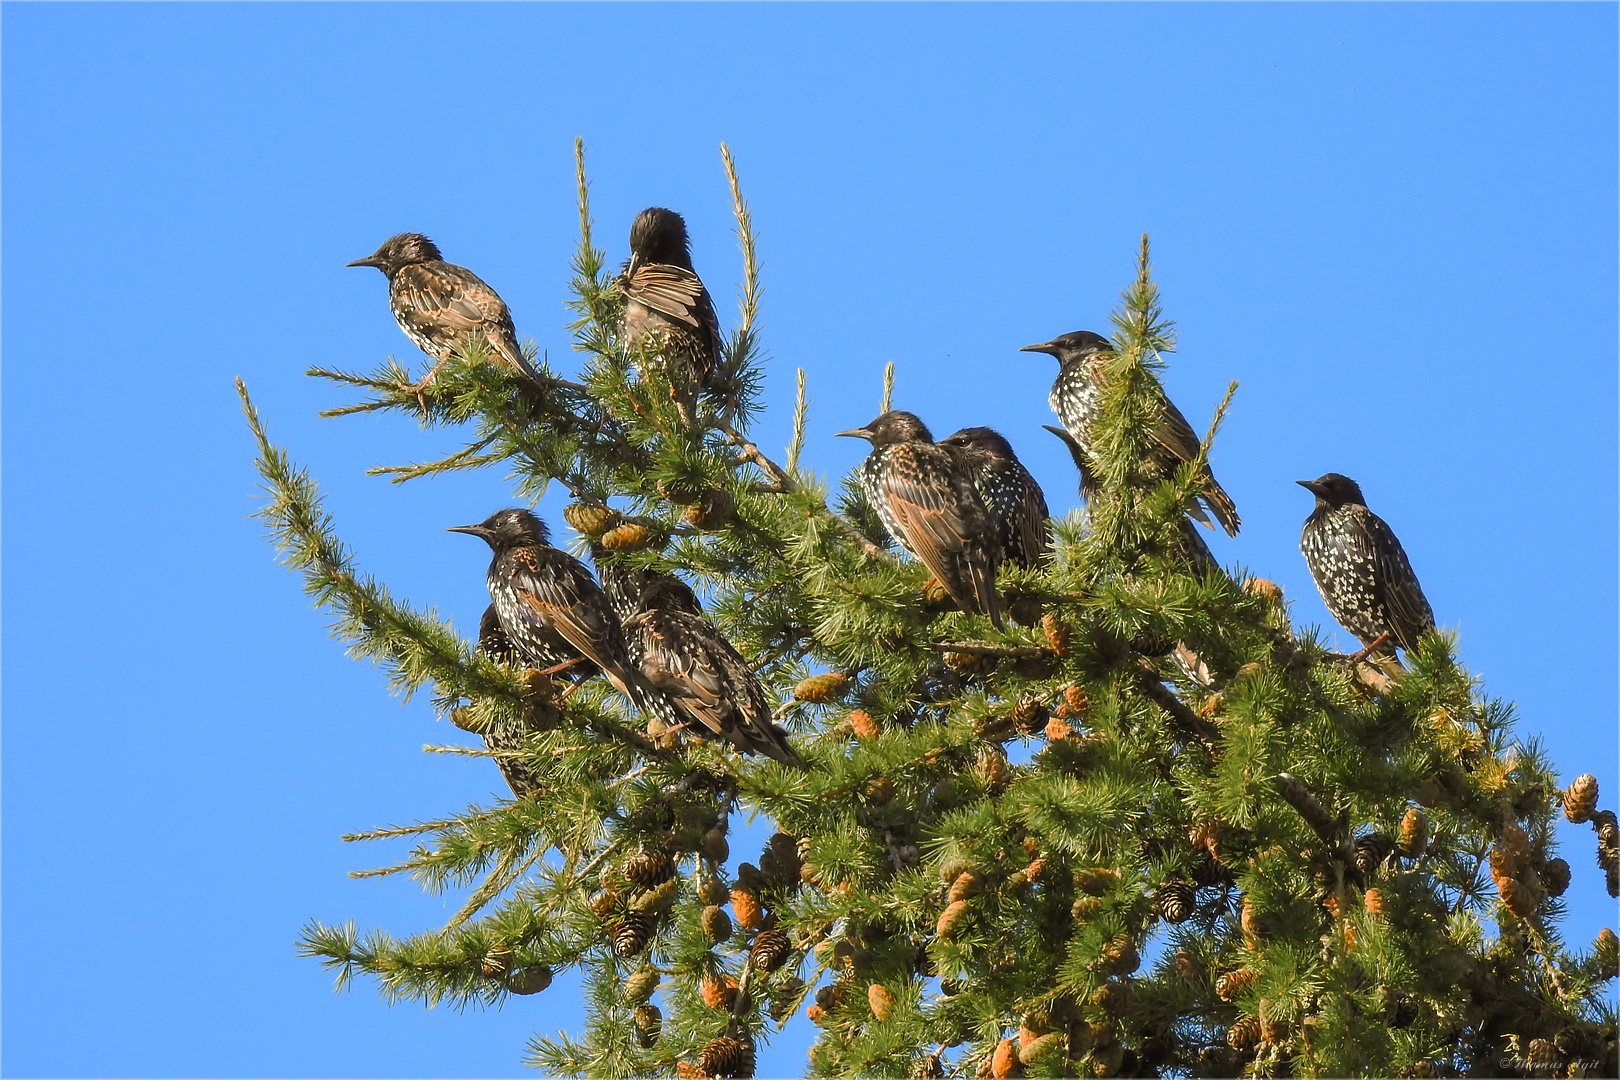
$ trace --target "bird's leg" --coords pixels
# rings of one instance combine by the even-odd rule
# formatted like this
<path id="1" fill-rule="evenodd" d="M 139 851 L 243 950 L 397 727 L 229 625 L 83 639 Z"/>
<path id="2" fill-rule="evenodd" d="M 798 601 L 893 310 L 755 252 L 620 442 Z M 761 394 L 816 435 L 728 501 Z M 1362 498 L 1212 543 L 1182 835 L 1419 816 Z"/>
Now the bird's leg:
<path id="1" fill-rule="evenodd" d="M 546 675 L 555 675 L 568 669 L 584 662 L 584 657 L 578 657 L 562 662 L 542 670 L 541 674 Z"/>
<path id="2" fill-rule="evenodd" d="M 447 362 L 448 358 L 439 360 L 416 384 L 403 384 L 399 387 L 403 392 L 415 394 L 424 413 L 428 411 L 425 401 L 424 392 Z"/>
<path id="3" fill-rule="evenodd" d="M 1360 651 L 1351 655 L 1347 659 L 1349 664 L 1353 665 L 1360 662 L 1379 650 L 1390 638 L 1391 634 L 1387 631 L 1379 635 L 1375 640 Z"/>

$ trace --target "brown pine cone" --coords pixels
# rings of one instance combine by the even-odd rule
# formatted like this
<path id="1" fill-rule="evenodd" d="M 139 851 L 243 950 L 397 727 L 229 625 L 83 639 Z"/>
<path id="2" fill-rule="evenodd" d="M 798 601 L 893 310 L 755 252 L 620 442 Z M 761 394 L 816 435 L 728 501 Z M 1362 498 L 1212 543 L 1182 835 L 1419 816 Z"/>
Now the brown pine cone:
<path id="1" fill-rule="evenodd" d="M 1252 1049 L 1260 1043 L 1263 1033 L 1261 1022 L 1257 1017 L 1247 1016 L 1241 1018 L 1232 1024 L 1227 1033 L 1227 1043 L 1233 1050 L 1244 1052 Z"/>
<path id="2" fill-rule="evenodd" d="M 1069 716 L 1077 718 L 1083 717 L 1089 712 L 1089 701 L 1088 696 L 1084 688 L 1077 685 L 1069 685 L 1063 689 L 1064 705 L 1068 711 Z"/>
<path id="3" fill-rule="evenodd" d="M 708 1043 L 700 1053 L 694 1063 L 704 1077 L 752 1077 L 754 1068 L 754 1052 L 751 1045 L 728 1036 L 721 1036 Z"/>
<path id="4" fill-rule="evenodd" d="M 698 891 L 698 898 L 707 905 L 723 905 L 729 901 L 729 890 L 723 880 L 713 877 L 705 877 L 700 884 Z"/>
<path id="5" fill-rule="evenodd" d="M 964 870 L 956 877 L 949 890 L 947 897 L 947 904 L 953 904 L 978 892 L 982 885 L 982 879 L 971 870 Z"/>
<path id="6" fill-rule="evenodd" d="M 787 933 L 778 929 L 762 931 L 756 938 L 751 948 L 750 955 L 751 961 L 754 966 L 767 972 L 773 972 L 780 968 L 793 953 L 792 943 Z"/>
<path id="7" fill-rule="evenodd" d="M 1202 980 L 1208 972 L 1205 965 L 1186 949 L 1178 949 L 1174 959 L 1175 967 L 1178 977 L 1191 981 Z"/>
<path id="8" fill-rule="evenodd" d="M 1092 919 L 1102 911 L 1102 900 L 1092 896 L 1083 894 L 1074 900 L 1071 906 L 1071 917 L 1077 921 L 1084 921 Z"/>
<path id="9" fill-rule="evenodd" d="M 767 843 L 767 850 L 774 864 L 774 871 L 770 876 L 776 877 L 784 886 L 791 888 L 797 885 L 802 878 L 803 861 L 798 844 L 798 839 L 787 833 L 778 832 L 773 834 Z"/>
<path id="10" fill-rule="evenodd" d="M 889 1020 L 893 1014 L 895 1003 L 894 995 L 880 983 L 871 983 L 868 989 L 868 1003 L 875 1018 L 881 1022 Z"/>
<path id="11" fill-rule="evenodd" d="M 846 691 L 850 683 L 849 678 L 841 673 L 826 673 L 805 677 L 794 687 L 793 696 L 796 701 L 820 703 L 836 699 Z"/>
<path id="12" fill-rule="evenodd" d="M 617 892 L 609 887 L 595 892 L 590 899 L 589 905 L 600 921 L 606 921 L 618 907 L 620 898 Z"/>
<path id="13" fill-rule="evenodd" d="M 658 913 L 666 912 L 679 896 L 679 882 L 672 877 L 649 889 L 636 898 L 631 905 L 633 909 Z"/>
<path id="14" fill-rule="evenodd" d="M 553 977 L 552 970 L 546 964 L 532 964 L 515 970 L 505 977 L 505 986 L 511 993 L 519 995 L 531 995 L 543 991 L 551 984 Z"/>
<path id="15" fill-rule="evenodd" d="M 1420 857 L 1427 845 L 1428 823 L 1426 816 L 1420 809 L 1413 807 L 1406 811 L 1401 822 L 1398 835 L 1397 849 L 1404 858 L 1414 859 Z"/>
<path id="16" fill-rule="evenodd" d="M 674 877 L 675 865 L 671 856 L 661 850 L 643 849 L 627 859 L 622 868 L 624 875 L 632 882 L 644 889 L 651 889 Z"/>
<path id="17" fill-rule="evenodd" d="M 625 914 L 614 928 L 612 939 L 612 948 L 615 955 L 621 958 L 628 958 L 642 951 L 650 942 L 656 929 L 657 918 L 648 912 L 640 911 L 630 911 Z"/>
<path id="18" fill-rule="evenodd" d="M 768 1014 L 775 1022 L 782 1023 L 790 1017 L 800 1002 L 804 988 L 804 982 L 793 975 L 778 981 L 771 993 Z"/>
<path id="19" fill-rule="evenodd" d="M 700 917 L 702 929 L 711 942 L 718 943 L 728 940 L 732 936 L 733 930 L 731 919 L 720 906 L 711 904 L 704 908 Z"/>
<path id="20" fill-rule="evenodd" d="M 1099 964 L 1101 968 L 1121 975 L 1133 973 L 1140 965 L 1140 957 L 1138 949 L 1130 936 L 1126 934 L 1120 934 L 1111 939 L 1099 952 Z"/>
<path id="21" fill-rule="evenodd" d="M 1596 937 L 1593 950 L 1594 960 L 1601 975 L 1605 979 L 1615 977 L 1617 973 L 1617 965 L 1620 965 L 1620 940 L 1610 928 L 1603 928 Z"/>
<path id="22" fill-rule="evenodd" d="M 683 519 L 694 528 L 705 531 L 715 531 L 723 528 L 731 521 L 735 508 L 735 501 L 730 493 L 722 489 L 709 489 L 703 493 L 696 503 L 688 507 L 683 514 Z"/>
<path id="23" fill-rule="evenodd" d="M 1579 824 L 1590 820 L 1596 808 L 1599 795 L 1597 780 L 1593 774 L 1588 773 L 1577 776 L 1563 792 L 1563 808 L 1566 818 L 1572 823 Z"/>
<path id="24" fill-rule="evenodd" d="M 623 1001 L 630 1005 L 639 1005 L 648 1001 L 657 988 L 660 976 L 657 970 L 649 966 L 634 972 L 625 979 L 622 995 Z"/>
<path id="25" fill-rule="evenodd" d="M 1006 788 L 1012 779 L 1012 771 L 1005 754 L 999 746 L 984 746 L 980 752 L 975 768 L 975 772 L 980 781 L 991 794 L 997 794 Z"/>
<path id="26" fill-rule="evenodd" d="M 1155 897 L 1155 907 L 1161 918 L 1168 922 L 1178 924 L 1184 922 L 1191 917 L 1195 909 L 1195 890 L 1191 884 L 1185 881 L 1177 879 L 1164 882 L 1157 891 Z"/>
<path id="27" fill-rule="evenodd" d="M 1535 910 L 1540 900 L 1533 889 L 1516 879 L 1504 879 L 1497 882 L 1502 904 L 1518 918 L 1528 918 Z"/>
<path id="28" fill-rule="evenodd" d="M 1386 836 L 1379 833 L 1373 833 L 1358 839 L 1354 846 L 1354 857 L 1357 868 L 1365 875 L 1372 875 L 1384 862 L 1393 851 L 1395 844 Z"/>
<path id="29" fill-rule="evenodd" d="M 661 1013 L 657 1006 L 649 1004 L 642 1004 L 633 1011 L 632 1022 L 636 1040 L 639 1046 L 644 1049 L 650 1049 L 656 1044 L 661 1032 Z"/>
<path id="30" fill-rule="evenodd" d="M 1215 992 L 1223 1001 L 1231 1002 L 1246 988 L 1254 982 L 1257 976 L 1253 970 L 1248 968 L 1239 968 L 1216 977 Z"/>
<path id="31" fill-rule="evenodd" d="M 1538 870 L 1538 875 L 1549 896 L 1554 897 L 1561 896 L 1567 889 L 1571 879 L 1571 869 L 1567 861 L 1561 858 L 1553 858 L 1544 863 Z"/>
<path id="32" fill-rule="evenodd" d="M 1510 822 L 1503 829 L 1499 845 L 1505 849 L 1513 867 L 1515 877 L 1527 865 L 1531 856 L 1531 848 L 1528 838 L 1523 829 L 1516 822 Z"/>
<path id="33" fill-rule="evenodd" d="M 1090 1003 L 1106 1012 L 1118 1015 L 1125 1012 L 1133 1002 L 1135 995 L 1129 983 L 1111 980 L 1105 983 L 1092 994 Z"/>

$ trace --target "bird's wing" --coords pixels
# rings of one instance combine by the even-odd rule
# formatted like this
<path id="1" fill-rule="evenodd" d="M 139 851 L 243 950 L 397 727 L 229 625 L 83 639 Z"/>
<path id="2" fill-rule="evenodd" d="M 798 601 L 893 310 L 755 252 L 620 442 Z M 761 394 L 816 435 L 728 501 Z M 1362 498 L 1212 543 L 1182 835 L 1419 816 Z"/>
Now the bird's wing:
<path id="1" fill-rule="evenodd" d="M 1037 480 L 1019 463 L 1017 468 L 1021 474 L 1020 478 L 1032 497 L 1023 500 L 1022 510 L 1015 524 L 1017 532 L 1017 543 L 1025 564 L 1032 567 L 1040 565 L 1050 558 L 1049 511 Z"/>
<path id="2" fill-rule="evenodd" d="M 1180 462 L 1194 461 L 1202 448 L 1201 441 L 1177 406 L 1161 391 L 1164 421 L 1154 431 L 1155 439 Z M 1242 524 L 1230 497 L 1215 480 L 1206 461 L 1203 472 L 1205 490 L 1200 496 L 1230 537 L 1235 536 Z M 1194 508 L 1189 508 L 1188 514 L 1208 525 L 1208 519 Z"/>
<path id="3" fill-rule="evenodd" d="M 954 469 L 948 454 L 933 445 L 903 443 L 891 446 L 881 476 L 884 499 L 905 535 L 906 544 L 964 610 L 984 612 L 999 626 L 999 603 L 994 590 L 994 553 L 976 549 L 994 541 L 994 532 L 981 500 L 971 483 Z M 968 595 L 962 590 L 964 570 L 975 595 Z"/>
<path id="4" fill-rule="evenodd" d="M 1365 544 L 1364 554 L 1370 556 L 1384 604 L 1389 614 L 1391 631 L 1401 648 L 1410 648 L 1422 633 L 1435 627 L 1433 614 L 1400 543 L 1386 523 L 1370 511 L 1365 511 L 1365 529 L 1357 531 L 1359 544 Z"/>
<path id="5" fill-rule="evenodd" d="M 564 552 L 526 549 L 514 553 L 514 585 L 518 595 L 531 611 L 564 638 L 571 646 L 600 667 L 620 689 L 633 698 L 626 679 L 628 660 L 621 630 L 605 597 L 585 569 Z"/>
<path id="6" fill-rule="evenodd" d="M 719 337 L 718 320 L 708 293 L 701 280 L 695 273 L 674 265 L 653 263 L 639 266 L 626 283 L 626 293 L 630 298 L 670 319 L 683 323 L 696 330 L 708 332 L 715 342 Z"/>
<path id="7" fill-rule="evenodd" d="M 499 297 L 471 272 L 448 263 L 411 264 L 400 269 L 391 281 L 393 305 L 401 320 L 409 319 L 421 328 L 454 337 L 479 327 L 485 317 L 476 291 L 486 292 L 499 305 Z"/>

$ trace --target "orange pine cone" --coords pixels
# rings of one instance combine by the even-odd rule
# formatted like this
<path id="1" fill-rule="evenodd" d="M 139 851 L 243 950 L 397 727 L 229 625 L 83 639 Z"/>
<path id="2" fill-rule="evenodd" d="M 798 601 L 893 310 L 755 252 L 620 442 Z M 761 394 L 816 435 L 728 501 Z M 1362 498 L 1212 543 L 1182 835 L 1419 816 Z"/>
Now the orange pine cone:
<path id="1" fill-rule="evenodd" d="M 733 887 L 730 893 L 732 908 L 738 924 L 748 931 L 759 930 L 763 924 L 763 911 L 755 893 L 739 884 Z"/>
<path id="2" fill-rule="evenodd" d="M 653 545 L 657 538 L 655 533 L 647 526 L 638 522 L 627 522 L 603 533 L 600 540 L 603 547 L 612 551 L 632 552 L 643 550 Z"/>
<path id="3" fill-rule="evenodd" d="M 1520 918 L 1528 918 L 1539 905 L 1540 899 L 1535 890 L 1516 879 L 1505 879 L 1498 882 L 1499 895 L 1502 903 L 1511 913 Z"/>
<path id="4" fill-rule="evenodd" d="M 855 709 L 848 715 L 854 734 L 858 739 L 867 740 L 875 738 L 881 734 L 881 728 L 867 711 L 860 709 Z"/>
<path id="5" fill-rule="evenodd" d="M 1064 657 L 1068 655 L 1071 643 L 1071 633 L 1069 627 L 1060 621 L 1054 613 L 1048 613 L 1043 616 L 1041 623 L 1043 632 L 1053 652 L 1060 657 Z"/>
<path id="6" fill-rule="evenodd" d="M 936 924 L 936 936 L 942 939 L 949 940 L 961 927 L 967 919 L 969 912 L 969 906 L 966 900 L 958 900 L 949 904 L 943 911 Z"/>
<path id="7" fill-rule="evenodd" d="M 713 1009 L 730 1008 L 734 1000 L 737 987 L 737 980 L 728 974 L 721 976 L 706 971 L 700 977 L 700 996 L 705 1005 Z"/>
<path id="8" fill-rule="evenodd" d="M 1372 915 L 1381 916 L 1384 911 L 1383 897 L 1380 890 L 1376 888 L 1368 888 L 1363 895 L 1364 908 Z"/>
<path id="9" fill-rule="evenodd" d="M 868 990 L 868 1003 L 875 1018 L 881 1022 L 889 1020 L 893 1013 L 895 1005 L 895 1000 L 891 992 L 880 983 L 872 983 Z"/>
<path id="10" fill-rule="evenodd" d="M 1271 603 L 1279 603 L 1283 597 L 1283 590 L 1273 582 L 1262 578 L 1251 578 L 1245 584 L 1245 590 L 1251 595 L 1265 600 Z"/>
<path id="11" fill-rule="evenodd" d="M 1070 685 L 1064 688 L 1064 703 L 1069 711 L 1069 715 L 1076 717 L 1084 716 L 1089 710 L 1089 701 L 1086 691 L 1078 685 Z"/>
<path id="12" fill-rule="evenodd" d="M 1006 1037 L 998 1045 L 992 1056 L 990 1074 L 993 1080 L 1005 1080 L 1005 1078 L 1017 1076 L 1021 1072 L 1015 1039 Z"/>
<path id="13" fill-rule="evenodd" d="M 1045 726 L 1044 733 L 1048 740 L 1054 742 L 1063 740 L 1072 736 L 1074 732 L 1073 727 L 1065 720 L 1054 716 Z"/>
<path id="14" fill-rule="evenodd" d="M 954 880 L 947 897 L 947 902 L 953 904 L 958 901 L 963 900 L 973 893 L 977 892 L 982 884 L 982 879 L 971 870 L 965 870 Z"/>

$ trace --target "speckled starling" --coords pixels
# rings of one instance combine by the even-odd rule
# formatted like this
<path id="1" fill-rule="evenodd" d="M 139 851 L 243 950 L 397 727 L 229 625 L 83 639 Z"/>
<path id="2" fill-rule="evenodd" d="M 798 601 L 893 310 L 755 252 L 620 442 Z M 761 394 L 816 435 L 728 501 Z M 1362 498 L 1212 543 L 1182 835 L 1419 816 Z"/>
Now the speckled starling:
<path id="1" fill-rule="evenodd" d="M 1115 350 L 1104 336 L 1088 331 L 1073 331 L 1048 342 L 1027 346 L 1019 351 L 1045 352 L 1057 358 L 1061 368 L 1049 394 L 1050 405 L 1086 457 L 1092 453 L 1092 428 L 1101 419 L 1105 369 Z M 1159 387 L 1157 395 L 1163 416 L 1152 432 L 1158 448 L 1154 463 L 1164 476 L 1199 454 L 1201 442 L 1181 412 Z M 1202 478 L 1204 491 L 1198 496 L 1230 536 L 1236 536 L 1241 522 L 1231 499 L 1213 477 L 1206 462 Z M 1088 498 L 1095 487 L 1094 475 L 1083 467 L 1082 491 Z M 1195 504 L 1188 506 L 1188 513 L 1207 524 L 1209 519 Z"/>
<path id="2" fill-rule="evenodd" d="M 910 412 L 890 410 L 863 427 L 837 434 L 868 439 L 874 448 L 859 470 L 866 497 L 893 538 L 925 565 L 961 609 L 987 615 L 998 629 L 1002 626 L 1001 604 L 995 588 L 996 567 L 1001 553 L 996 528 L 971 480 L 950 452 L 934 444 L 926 426 Z"/>
<path id="3" fill-rule="evenodd" d="M 958 454 L 970 472 L 975 487 L 996 526 L 1004 560 L 1027 569 L 1047 562 L 1051 556 L 1047 505 L 1038 483 L 1017 458 L 1007 440 L 988 426 L 962 428 L 939 443 Z"/>
<path id="4" fill-rule="evenodd" d="M 1219 569 L 1219 565 L 1198 530 L 1183 516 L 1180 520 L 1180 530 L 1183 553 L 1195 573 L 1202 574 Z M 1065 443 L 1080 475 L 1080 495 L 1089 502 L 1096 484 L 1089 474 L 1083 451 L 1073 437 L 1065 428 L 1049 425 L 1042 426 Z"/>
<path id="5" fill-rule="evenodd" d="M 630 229 L 630 257 L 619 279 L 625 299 L 621 338 L 632 349 L 648 334 L 654 339 L 649 345 L 662 357 L 665 375 L 684 417 L 690 422 L 692 404 L 716 366 L 721 338 L 718 320 L 709 294 L 693 267 L 686 224 L 680 214 L 665 208 L 651 207 L 638 214 Z"/>
<path id="6" fill-rule="evenodd" d="M 494 755 L 496 763 L 514 796 L 521 799 L 542 787 L 539 777 L 528 763 L 511 754 L 524 748 L 527 732 L 516 722 L 479 733 L 485 745 Z M 519 659 L 500 624 L 496 607 L 492 603 L 481 617 L 477 647 L 480 652 L 499 663 L 510 664 Z"/>
<path id="7" fill-rule="evenodd" d="M 1304 523 L 1300 545 L 1311 574 L 1330 613 L 1367 648 L 1387 633 L 1386 651 L 1393 652 L 1395 645 L 1409 650 L 1423 633 L 1435 628 L 1434 616 L 1397 538 L 1387 524 L 1368 509 L 1358 484 L 1344 475 L 1329 472 L 1316 480 L 1296 481 L 1317 496 L 1314 509 Z"/>
<path id="8" fill-rule="evenodd" d="M 546 524 L 525 509 L 513 508 L 498 511 L 480 524 L 449 529 L 483 538 L 495 552 L 486 578 L 502 632 L 524 662 L 543 669 L 581 655 L 597 665 L 617 689 L 641 707 L 646 695 L 630 660 L 620 625 L 602 591 L 580 561 L 551 545 Z"/>
<path id="9" fill-rule="evenodd" d="M 510 312 L 497 293 L 468 269 L 443 261 L 438 247 L 422 233 L 401 233 L 389 238 L 372 255 L 350 262 L 346 266 L 374 266 L 388 277 L 390 306 L 397 322 L 412 342 L 438 362 L 414 388 L 425 388 L 454 351 L 470 339 L 484 346 L 491 360 L 518 373 L 537 384 L 543 381 L 520 352 Z"/>
<path id="10" fill-rule="evenodd" d="M 635 591 L 636 611 L 623 625 L 630 657 L 648 684 L 663 696 L 685 722 L 694 722 L 744 751 L 758 753 L 799 769 L 808 767 L 789 745 L 784 731 L 773 723 L 770 703 L 748 663 L 703 615 L 696 597 L 686 585 L 671 575 L 631 572 L 642 575 Z M 614 574 L 603 571 L 604 582 Z"/>

